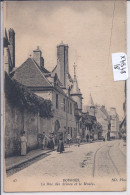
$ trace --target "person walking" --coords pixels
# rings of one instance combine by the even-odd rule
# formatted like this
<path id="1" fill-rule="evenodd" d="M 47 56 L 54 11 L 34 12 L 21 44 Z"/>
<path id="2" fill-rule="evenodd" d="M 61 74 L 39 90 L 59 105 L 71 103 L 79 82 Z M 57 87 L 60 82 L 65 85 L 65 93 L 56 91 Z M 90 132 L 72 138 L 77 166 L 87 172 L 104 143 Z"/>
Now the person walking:
<path id="1" fill-rule="evenodd" d="M 27 140 L 25 136 L 25 131 L 22 131 L 21 134 L 20 143 L 21 141 L 21 155 L 24 156 L 26 155 L 27 151 Z"/>
<path id="2" fill-rule="evenodd" d="M 89 140 L 89 135 L 87 133 L 86 137 L 87 143 Z"/>
<path id="3" fill-rule="evenodd" d="M 59 136 L 59 138 L 57 150 L 57 152 L 64 153 L 62 152 L 66 149 L 64 149 L 63 136 L 61 133 Z"/>
<path id="4" fill-rule="evenodd" d="M 68 134 L 67 138 L 69 146 L 70 147 L 71 140 L 71 136 L 72 135 Z"/>

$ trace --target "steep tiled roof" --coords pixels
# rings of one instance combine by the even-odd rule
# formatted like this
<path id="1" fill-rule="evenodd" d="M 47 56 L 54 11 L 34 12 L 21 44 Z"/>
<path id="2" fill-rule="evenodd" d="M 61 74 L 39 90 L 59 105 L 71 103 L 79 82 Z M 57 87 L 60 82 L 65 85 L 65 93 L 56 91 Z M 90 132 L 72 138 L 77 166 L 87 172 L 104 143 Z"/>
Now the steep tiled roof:
<path id="1" fill-rule="evenodd" d="M 50 73 L 47 69 L 43 67 L 39 67 L 37 63 L 35 62 L 39 69 L 44 73 Z"/>
<path id="2" fill-rule="evenodd" d="M 50 82 L 45 78 L 44 73 L 40 70 L 40 66 L 39 68 L 38 66 L 32 58 L 28 58 L 22 65 L 15 70 L 13 77 L 15 79 L 22 84 L 29 87 L 47 87 L 51 86 Z"/>

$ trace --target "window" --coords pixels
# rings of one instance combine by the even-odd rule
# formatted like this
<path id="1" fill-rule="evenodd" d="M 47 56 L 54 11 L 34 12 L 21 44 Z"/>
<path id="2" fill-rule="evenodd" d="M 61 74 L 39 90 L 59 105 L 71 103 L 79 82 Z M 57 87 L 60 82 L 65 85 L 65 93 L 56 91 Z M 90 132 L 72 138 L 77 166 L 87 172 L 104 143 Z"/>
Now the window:
<path id="1" fill-rule="evenodd" d="M 72 103 L 70 103 L 70 114 L 72 114 Z"/>
<path id="2" fill-rule="evenodd" d="M 58 94 L 56 94 L 56 107 L 58 110 Z"/>
<path id="3" fill-rule="evenodd" d="M 68 102 L 68 109 L 67 110 L 69 114 L 69 100 Z"/>
<path id="4" fill-rule="evenodd" d="M 68 135 L 69 133 L 69 126 L 68 128 Z"/>
<path id="5" fill-rule="evenodd" d="M 64 113 L 66 110 L 65 98 L 63 99 L 64 107 Z"/>
<path id="6" fill-rule="evenodd" d="M 72 126 L 71 128 L 71 139 L 73 135 L 72 130 Z"/>
<path id="7" fill-rule="evenodd" d="M 66 113 L 67 111 L 68 102 L 66 98 L 66 103 L 65 108 L 66 106 Z"/>
<path id="8" fill-rule="evenodd" d="M 80 128 L 82 128 L 82 122 L 80 120 Z"/>

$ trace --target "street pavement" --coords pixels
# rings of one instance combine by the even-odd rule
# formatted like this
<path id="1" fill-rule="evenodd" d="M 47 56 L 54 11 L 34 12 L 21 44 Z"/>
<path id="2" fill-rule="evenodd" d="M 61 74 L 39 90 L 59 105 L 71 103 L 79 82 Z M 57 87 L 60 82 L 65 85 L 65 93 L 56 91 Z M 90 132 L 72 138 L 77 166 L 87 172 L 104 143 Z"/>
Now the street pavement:
<path id="1" fill-rule="evenodd" d="M 33 164 L 32 164 L 20 171 L 14 174 L 9 177 L 8 178 L 9 181 L 14 181 L 17 177 L 18 179 L 19 180 L 26 180 L 26 177 L 31 178 L 35 177 L 36 178 L 42 178 L 43 181 L 50 181 L 54 179 L 56 180 L 54 181 L 62 182 L 64 177 L 65 178 L 95 178 L 118 177 L 124 177 L 126 173 L 126 146 L 123 140 L 114 140 L 112 141 L 100 142 L 81 144 L 79 148 L 77 144 L 65 148 L 65 152 L 61 153 L 61 154 L 56 151 L 53 151 L 46 156 L 46 157 L 41 159 Z"/>

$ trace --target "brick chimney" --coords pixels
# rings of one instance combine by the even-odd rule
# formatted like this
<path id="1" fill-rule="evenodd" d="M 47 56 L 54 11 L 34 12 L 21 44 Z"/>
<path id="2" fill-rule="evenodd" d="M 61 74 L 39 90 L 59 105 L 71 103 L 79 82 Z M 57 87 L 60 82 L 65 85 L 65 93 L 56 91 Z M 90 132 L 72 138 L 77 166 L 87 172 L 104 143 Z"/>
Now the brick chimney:
<path id="1" fill-rule="evenodd" d="M 12 70 L 15 66 L 15 33 L 13 29 L 11 27 L 9 30 L 9 46 L 8 44 L 11 59 L 12 63 Z"/>
<path id="2" fill-rule="evenodd" d="M 41 66 L 41 55 L 42 53 L 40 49 L 39 50 L 39 46 L 37 46 L 37 49 L 33 51 L 33 58 L 36 63 L 40 66 Z"/>
<path id="3" fill-rule="evenodd" d="M 34 61 L 38 64 L 39 67 L 43 68 L 44 66 L 44 58 L 42 57 L 42 53 L 40 49 L 39 50 L 39 46 L 37 46 L 37 49 L 33 51 L 33 57 Z"/>
<path id="4" fill-rule="evenodd" d="M 59 62 L 60 67 L 59 68 L 60 71 L 58 72 L 58 76 L 63 85 L 66 86 L 66 75 L 68 72 L 68 45 L 67 45 L 62 42 L 61 44 L 57 46 L 57 58 Z"/>
<path id="5" fill-rule="evenodd" d="M 41 57 L 41 69 L 45 68 L 44 67 L 44 59 L 45 58 Z"/>

